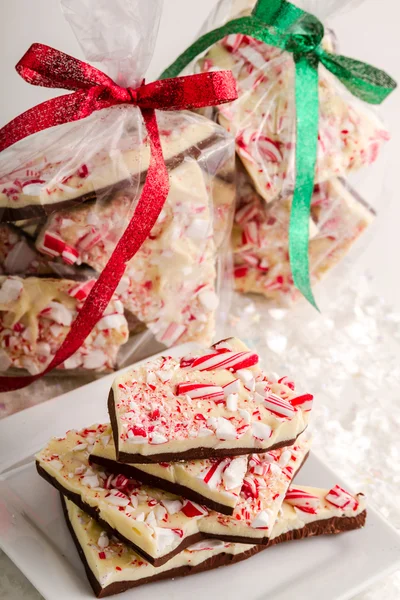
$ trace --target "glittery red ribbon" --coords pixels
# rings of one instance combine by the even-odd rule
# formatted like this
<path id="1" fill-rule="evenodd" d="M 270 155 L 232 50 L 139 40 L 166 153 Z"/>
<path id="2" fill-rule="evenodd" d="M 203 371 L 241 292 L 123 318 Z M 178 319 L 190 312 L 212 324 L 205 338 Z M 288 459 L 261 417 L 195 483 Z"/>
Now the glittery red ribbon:
<path id="1" fill-rule="evenodd" d="M 75 90 L 71 93 L 47 101 L 34 107 L 17 117 L 0 130 L 0 151 L 28 136 L 54 126 L 82 119 L 99 110 L 120 104 L 131 104 L 140 108 L 147 130 L 151 153 L 149 166 L 142 193 L 130 222 L 72 325 L 68 334 L 49 365 L 42 373 L 33 376 L 0 377 L 0 392 L 16 390 L 25 387 L 62 363 L 77 351 L 103 314 L 126 268 L 126 264 L 135 254 L 147 238 L 163 207 L 169 191 L 169 178 L 162 152 L 155 110 L 177 110 L 197 108 L 229 102 L 237 98 L 235 81 L 230 71 L 221 71 L 155 81 L 135 89 L 121 87 L 104 73 L 88 64 L 53 48 L 40 44 L 33 44 L 17 65 L 16 70 L 28 83 L 45 87 Z"/>

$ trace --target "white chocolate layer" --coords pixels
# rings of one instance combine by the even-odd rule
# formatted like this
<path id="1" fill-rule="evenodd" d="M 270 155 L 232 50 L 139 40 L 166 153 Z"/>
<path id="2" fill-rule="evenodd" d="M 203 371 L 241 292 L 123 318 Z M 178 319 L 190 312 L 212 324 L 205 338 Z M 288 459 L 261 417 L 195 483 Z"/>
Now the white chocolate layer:
<path id="1" fill-rule="evenodd" d="M 232 508 L 237 504 L 248 464 L 248 456 L 241 456 L 232 458 L 218 459 L 208 459 L 188 461 L 155 463 L 149 464 L 132 464 L 134 468 L 168 482 L 182 486 L 194 491 L 211 500 Z M 116 462 L 116 454 L 110 425 L 101 437 L 96 441 L 91 456 L 98 456 Z"/>
<path id="2" fill-rule="evenodd" d="M 112 386 L 114 408 L 118 430 L 117 452 L 156 457 L 159 453 L 175 453 L 178 460 L 180 453 L 198 448 L 223 449 L 229 456 L 229 449 L 252 448 L 260 453 L 276 444 L 295 439 L 307 426 L 310 407 L 305 410 L 303 405 L 294 407 L 293 403 L 298 397 L 286 384 L 276 382 L 263 373 L 258 365 L 258 356 L 252 352 L 239 340 L 232 338 L 188 358 L 196 366 L 168 357 L 164 357 L 124 373 L 116 378 Z M 196 363 L 207 355 L 212 366 L 208 369 Z M 273 411 L 275 402 L 284 406 L 283 415 Z M 225 369 L 224 362 L 228 355 L 232 360 Z M 197 389 L 185 391 L 192 386 Z M 253 364 L 247 368 L 248 360 Z"/>

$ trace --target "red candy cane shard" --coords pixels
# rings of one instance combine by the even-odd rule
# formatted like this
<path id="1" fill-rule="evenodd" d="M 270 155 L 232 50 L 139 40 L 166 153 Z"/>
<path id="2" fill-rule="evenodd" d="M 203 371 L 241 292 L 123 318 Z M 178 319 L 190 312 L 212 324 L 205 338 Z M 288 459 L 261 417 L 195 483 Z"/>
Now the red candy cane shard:
<path id="1" fill-rule="evenodd" d="M 296 411 L 294 407 L 287 401 L 272 393 L 270 393 L 264 398 L 263 405 L 264 407 L 277 416 L 281 418 L 292 418 Z"/>
<path id="2" fill-rule="evenodd" d="M 48 255 L 55 257 L 61 255 L 64 250 L 66 245 L 63 239 L 55 234 L 46 232 L 43 238 L 42 242 L 38 248 L 39 251 Z"/>
<path id="3" fill-rule="evenodd" d="M 177 395 L 186 395 L 193 399 L 202 399 L 213 400 L 216 402 L 224 402 L 224 392 L 221 386 L 209 384 L 187 383 L 182 383 L 177 385 Z"/>
<path id="4" fill-rule="evenodd" d="M 293 407 L 300 407 L 303 411 L 307 412 L 311 410 L 312 409 L 313 401 L 313 395 L 311 394 L 306 394 L 293 398 L 290 399 L 290 402 Z"/>
<path id="5" fill-rule="evenodd" d="M 95 284 L 95 280 L 93 279 L 80 284 L 79 284 L 72 288 L 68 293 L 71 296 L 75 298 L 79 301 L 84 301 L 87 297 Z"/>
<path id="6" fill-rule="evenodd" d="M 291 487 L 288 491 L 285 497 L 285 501 L 296 508 L 308 513 L 312 514 L 316 514 L 318 508 L 320 504 L 319 498 L 300 488 Z"/>
<path id="7" fill-rule="evenodd" d="M 224 351 L 203 356 L 195 359 L 189 368 L 192 370 L 198 370 L 203 371 L 221 369 L 230 369 L 235 371 L 253 366 L 258 363 L 259 359 L 258 355 L 256 353 L 249 351 L 236 352 Z"/>
<path id="8" fill-rule="evenodd" d="M 181 510 L 185 515 L 186 516 L 190 518 L 197 517 L 201 517 L 207 515 L 208 513 L 207 509 L 206 509 L 202 506 L 201 506 L 196 503 L 190 501 L 186 501 Z"/>
<path id="9" fill-rule="evenodd" d="M 278 383 L 281 384 L 285 385 L 291 389 L 293 392 L 295 388 L 295 385 L 293 381 L 287 376 L 284 376 L 278 380 Z"/>
<path id="10" fill-rule="evenodd" d="M 353 496 L 348 492 L 342 488 L 338 485 L 336 485 L 325 495 L 325 500 L 334 506 L 341 509 L 348 508 L 355 510 L 358 508 L 359 503 L 356 497 Z"/>

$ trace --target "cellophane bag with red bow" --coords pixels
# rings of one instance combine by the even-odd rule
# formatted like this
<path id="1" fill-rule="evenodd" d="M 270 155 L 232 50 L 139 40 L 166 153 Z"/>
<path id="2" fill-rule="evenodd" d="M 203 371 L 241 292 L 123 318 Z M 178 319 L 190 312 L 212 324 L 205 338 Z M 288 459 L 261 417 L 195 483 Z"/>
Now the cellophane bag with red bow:
<path id="1" fill-rule="evenodd" d="M 0 370 L 7 373 L 27 371 L 32 375 L 41 372 L 51 361 L 134 213 L 148 169 L 150 154 L 146 131 L 139 108 L 125 104 L 96 112 L 86 119 L 45 130 L 14 145 L 0 155 Z M 105 372 L 150 351 L 155 340 L 165 347 L 189 340 L 209 344 L 213 338 L 216 322 L 227 309 L 228 296 L 222 289 L 224 265 L 229 258 L 228 247 L 233 215 L 234 191 L 233 185 L 234 145 L 226 130 L 208 119 L 188 111 L 176 112 L 156 112 L 163 154 L 169 175 L 170 191 L 163 209 L 148 238 L 129 263 L 107 309 L 79 350 L 59 367 L 60 373 Z M 62 6 L 88 60 L 94 62 L 121 86 L 134 88 L 141 84 L 153 51 L 160 14 L 160 0 L 121 0 L 63 0 Z"/>
<path id="2" fill-rule="evenodd" d="M 295 152 L 296 136 L 293 55 L 242 34 L 231 34 L 213 46 L 190 68 L 196 72 L 231 69 L 238 82 L 238 99 L 230 104 L 206 110 L 208 115 L 235 136 L 239 175 L 238 180 L 238 193 L 233 234 L 235 287 L 242 292 L 252 292 L 263 295 L 271 306 L 291 306 L 301 295 L 294 286 L 289 262 L 288 241 L 289 218 L 295 178 Z M 341 260 L 374 219 L 375 211 L 372 207 L 381 191 L 378 179 L 372 188 L 379 193 L 372 193 L 368 183 L 372 167 L 389 137 L 389 133 L 370 106 L 357 99 L 323 66 L 319 64 L 319 131 L 314 193 L 312 199 L 309 233 L 310 278 L 313 286 Z M 236 17 L 249 15 L 257 0 L 221 0 L 203 28 L 203 32 L 211 30 Z M 334 0 L 328 1 L 304 0 L 294 3 L 329 24 L 330 16 L 354 3 L 350 0 Z M 337 52 L 337 42 L 333 31 L 326 29 L 322 45 L 329 52 Z M 352 256 L 359 255 L 371 236 L 363 236 L 363 242 Z M 362 189 L 367 191 L 366 201 L 354 189 Z"/>

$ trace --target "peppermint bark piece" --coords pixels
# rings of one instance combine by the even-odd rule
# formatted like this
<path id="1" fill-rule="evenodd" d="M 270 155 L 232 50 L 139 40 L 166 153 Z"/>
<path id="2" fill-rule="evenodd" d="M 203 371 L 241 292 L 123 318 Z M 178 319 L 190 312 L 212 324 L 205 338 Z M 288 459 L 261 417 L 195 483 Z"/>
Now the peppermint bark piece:
<path id="1" fill-rule="evenodd" d="M 167 562 L 184 548 L 203 538 L 198 527 L 199 517 L 209 513 L 206 508 L 189 504 L 197 516 L 187 508 L 183 511 L 184 503 L 179 497 L 141 484 L 122 475 L 116 476 L 94 465 L 89 466 L 89 455 L 96 440 L 107 429 L 101 425 L 94 425 L 80 432 L 69 431 L 64 438 L 51 440 L 44 450 L 37 455 L 37 467 L 39 474 L 103 526 L 111 535 L 115 535 L 152 564 L 158 566 Z"/>
<path id="2" fill-rule="evenodd" d="M 216 108 L 219 123 L 235 136 L 237 153 L 249 174 L 258 192 L 267 202 L 292 193 L 294 184 L 295 121 L 294 86 L 294 64 L 292 55 L 244 35 L 233 33 L 214 45 L 199 63 L 200 70 L 231 69 L 237 80 L 239 98 L 235 101 Z M 334 76 L 321 67 L 319 75 L 319 132 L 315 182 L 319 183 L 355 171 L 374 162 L 383 144 L 390 136 L 373 112 L 341 88 Z M 327 35 L 322 43 L 329 52 L 332 48 L 332 40 Z"/>
<path id="3" fill-rule="evenodd" d="M 113 441 L 111 426 L 108 426 L 104 433 L 96 442 L 90 455 L 90 462 L 101 466 L 111 473 L 122 474 L 129 478 L 136 479 L 144 484 L 159 488 L 168 492 L 179 495 L 226 515 L 231 515 L 240 497 L 240 492 L 248 466 L 248 456 L 229 457 L 220 459 L 208 459 L 188 461 L 139 464 L 117 463 L 115 448 Z"/>
<path id="4" fill-rule="evenodd" d="M 57 253 L 49 252 L 47 256 L 40 253 L 35 247 L 34 238 L 22 228 L 9 224 L 0 224 L 0 272 L 5 275 L 17 275 L 24 278 L 28 276 L 49 277 L 84 281 L 96 275 L 95 271 L 85 265 L 79 266 L 76 265 L 72 248 L 66 247 L 62 258 L 60 251 L 58 258 Z"/>
<path id="5" fill-rule="evenodd" d="M 278 305 L 289 305 L 302 296 L 294 286 L 289 262 L 288 241 L 288 232 L 292 197 L 279 199 L 266 206 L 263 200 L 249 183 L 248 176 L 241 171 L 238 178 L 238 192 L 239 200 L 233 233 L 235 286 L 238 291 L 262 294 L 269 300 Z M 373 221 L 374 211 L 343 180 L 333 179 L 316 187 L 312 198 L 310 227 L 309 252 L 311 282 L 317 283 L 340 262 L 360 236 Z"/>
<path id="6" fill-rule="evenodd" d="M 33 375 L 41 372 L 49 364 L 68 333 L 73 320 L 80 310 L 96 279 L 91 279 L 82 282 L 62 279 L 29 277 L 25 278 L 0 276 L 0 370 L 5 371 L 13 368 L 26 370 Z M 114 368 L 119 347 L 128 340 L 128 329 L 121 302 L 115 294 L 103 315 L 78 351 L 61 365 L 60 369 L 78 369 L 94 371 L 109 371 Z"/>
<path id="7" fill-rule="evenodd" d="M 15 168 L 11 173 L 0 178 L 0 212 L 2 221 L 16 221 L 49 214 L 55 211 L 93 200 L 104 200 L 110 192 L 114 192 L 119 188 L 133 186 L 137 188 L 144 181 L 148 168 L 150 156 L 149 147 L 138 128 L 139 113 L 132 111 L 126 121 L 127 132 L 123 131 L 115 148 L 115 119 L 117 110 L 105 110 L 101 123 L 102 131 L 94 134 L 103 136 L 104 146 L 92 153 L 87 152 L 83 161 L 80 151 L 75 155 L 70 155 L 64 149 L 62 162 L 56 155 L 49 159 L 49 152 L 36 158 L 34 165 L 28 170 L 25 165 Z M 159 122 L 161 144 L 164 158 L 168 168 L 172 169 L 189 157 L 198 158 L 203 148 L 207 148 L 217 137 L 214 124 L 200 117 L 189 120 L 177 114 L 161 115 Z M 87 140 L 94 132 L 92 123 L 88 122 L 79 126 L 75 134 L 81 139 L 83 130 L 88 127 Z M 110 134 L 114 129 L 114 135 Z"/>
<path id="8" fill-rule="evenodd" d="M 158 566 L 167 562 L 183 549 L 206 536 L 226 539 L 230 541 L 241 540 L 245 543 L 267 543 L 273 524 L 291 479 L 301 466 L 308 451 L 308 443 L 304 442 L 290 450 L 282 463 L 283 451 L 271 452 L 260 461 L 257 456 L 257 469 L 249 468 L 242 487 L 239 501 L 232 518 L 210 511 L 204 506 L 141 484 L 121 474 L 110 474 L 98 466 L 89 464 L 89 455 L 96 440 L 102 437 L 107 430 L 107 425 L 94 425 L 80 432 L 69 431 L 64 438 L 51 440 L 44 450 L 37 455 L 37 468 L 40 475 L 95 519 L 111 534 L 126 543 L 152 564 Z"/>
<path id="9" fill-rule="evenodd" d="M 211 349 L 198 352 L 179 361 L 170 357 L 163 357 L 122 374 L 115 379 L 110 392 L 108 406 L 118 461 L 131 463 L 188 460 L 247 454 L 264 451 L 292 444 L 307 425 L 312 401 L 311 394 L 295 394 L 289 386 L 282 382 L 276 382 L 258 367 L 259 357 L 239 340 L 231 338 L 214 345 Z"/>
<path id="10" fill-rule="evenodd" d="M 126 311 L 132 314 L 152 331 L 158 340 L 167 346 L 189 340 L 210 344 L 215 326 L 215 311 L 218 305 L 216 282 L 217 247 L 215 237 L 214 224 L 219 224 L 218 238 L 224 229 L 226 234 L 235 199 L 218 192 L 219 203 L 214 207 L 206 175 L 194 160 L 184 162 L 170 172 L 170 191 L 164 207 L 148 238 L 127 265 L 125 273 L 117 289 Z M 68 256 L 73 255 L 77 264 L 86 263 L 98 272 L 102 271 L 134 212 L 138 190 L 133 186 L 113 194 L 107 202 L 92 203 L 52 213 L 36 240 L 36 247 L 41 252 L 58 254 L 61 258 L 69 248 Z"/>
<path id="11" fill-rule="evenodd" d="M 62 501 L 66 521 L 86 571 L 88 579 L 97 597 L 103 597 L 118 593 L 154 581 L 198 573 L 222 566 L 232 564 L 248 558 L 266 547 L 224 542 L 213 539 L 200 541 L 181 552 L 163 566 L 155 567 L 144 561 L 128 547 L 114 538 L 108 536 L 101 526 L 65 497 Z M 285 501 L 274 527 L 268 547 L 287 541 L 319 535 L 335 534 L 363 527 L 365 520 L 365 503 L 362 496 L 353 497 L 358 506 L 355 510 L 348 506 L 340 511 L 325 500 L 329 490 L 302 487 L 295 489 L 310 493 L 318 499 L 320 503 L 315 513 L 306 513 L 295 508 Z"/>

